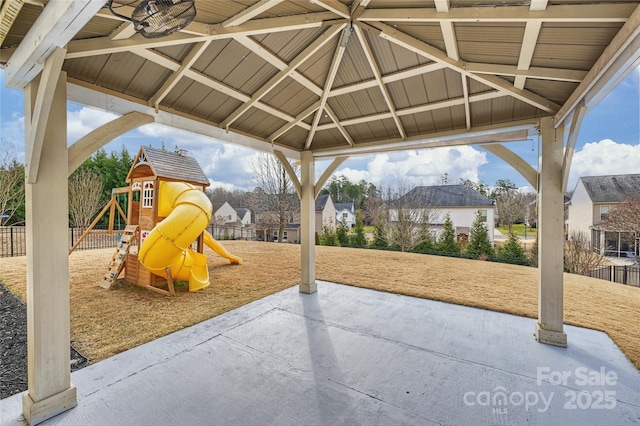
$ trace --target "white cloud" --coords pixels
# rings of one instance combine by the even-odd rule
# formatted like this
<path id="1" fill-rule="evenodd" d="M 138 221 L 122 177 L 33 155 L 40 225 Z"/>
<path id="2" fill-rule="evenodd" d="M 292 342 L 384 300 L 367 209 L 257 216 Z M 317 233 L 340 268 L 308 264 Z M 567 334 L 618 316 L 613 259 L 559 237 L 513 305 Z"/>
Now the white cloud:
<path id="1" fill-rule="evenodd" d="M 427 150 L 376 154 L 366 164 L 366 170 L 345 167 L 338 172 L 348 177 L 352 182 L 364 179 L 377 185 L 384 186 L 394 185 L 400 182 L 406 186 L 439 184 L 443 175 L 447 173 L 449 183 L 458 183 L 460 179 L 470 179 L 474 181 L 478 181 L 478 170 L 480 166 L 487 163 L 486 154 L 468 146 L 438 148 Z"/>
<path id="2" fill-rule="evenodd" d="M 640 143 L 635 145 L 620 144 L 609 139 L 605 139 L 598 142 L 586 143 L 581 151 L 576 151 L 573 157 L 568 185 L 568 189 L 572 190 L 575 186 L 579 177 L 588 176 L 640 173 Z"/>
<path id="3" fill-rule="evenodd" d="M 357 183 L 363 180 L 370 182 L 369 173 L 367 170 L 360 170 L 348 168 L 345 168 L 337 172 L 332 176 L 345 176 L 349 181 L 353 183 Z"/>
<path id="4" fill-rule="evenodd" d="M 217 188 L 221 188 L 227 191 L 232 191 L 236 189 L 237 189 L 234 184 L 224 182 L 220 182 L 212 180 L 210 180 L 210 188 L 212 189 Z"/>
<path id="5" fill-rule="evenodd" d="M 68 144 L 71 144 L 102 125 L 118 118 L 118 116 L 108 112 L 86 107 L 83 107 L 75 111 L 68 111 L 67 120 L 67 138 Z"/>

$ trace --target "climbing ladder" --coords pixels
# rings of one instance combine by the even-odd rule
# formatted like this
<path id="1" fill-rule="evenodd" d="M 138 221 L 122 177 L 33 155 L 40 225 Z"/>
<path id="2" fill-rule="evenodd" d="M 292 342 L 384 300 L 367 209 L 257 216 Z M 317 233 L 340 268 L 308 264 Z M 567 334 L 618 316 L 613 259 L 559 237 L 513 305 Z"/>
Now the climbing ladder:
<path id="1" fill-rule="evenodd" d="M 129 253 L 130 247 L 135 238 L 135 234 L 138 227 L 137 225 L 127 225 L 122 234 L 120 242 L 117 247 L 115 252 L 112 257 L 108 270 L 101 281 L 100 286 L 107 289 L 111 287 L 118 277 L 124 268 L 127 254 Z"/>

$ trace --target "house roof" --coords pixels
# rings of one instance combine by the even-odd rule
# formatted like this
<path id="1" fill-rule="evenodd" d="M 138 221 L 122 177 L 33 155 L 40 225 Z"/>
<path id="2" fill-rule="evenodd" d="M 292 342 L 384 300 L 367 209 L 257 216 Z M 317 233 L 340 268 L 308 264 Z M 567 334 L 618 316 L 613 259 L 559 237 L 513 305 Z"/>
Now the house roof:
<path id="1" fill-rule="evenodd" d="M 330 194 L 322 194 L 317 197 L 315 201 L 315 210 L 316 212 L 321 211 L 323 211 L 327 203 L 330 198 Z"/>
<path id="2" fill-rule="evenodd" d="M 191 183 L 199 185 L 209 186 L 210 182 L 195 159 L 183 153 L 178 153 L 152 147 L 142 146 L 133 162 L 133 165 L 127 177 L 129 183 L 131 178 L 138 177 L 148 167 L 153 175 L 160 178 Z"/>
<path id="3" fill-rule="evenodd" d="M 353 203 L 335 203 L 336 212 L 337 211 L 347 210 L 352 212 L 353 210 Z"/>
<path id="4" fill-rule="evenodd" d="M 599 176 L 581 177 L 580 179 L 593 203 L 616 202 L 622 202 L 626 197 L 631 195 L 636 196 L 640 196 L 640 174 L 627 174 L 623 175 L 613 175 Z"/>
<path id="5" fill-rule="evenodd" d="M 290 158 L 300 158 L 301 151 L 311 151 L 316 159 L 347 155 L 433 147 L 517 141 L 537 136 L 541 117 L 552 117 L 555 124 L 568 126 L 578 106 L 588 112 L 622 79 L 631 73 L 639 58 L 639 0 L 384 0 L 296 1 L 221 0 L 196 2 L 197 16 L 187 27 L 167 37 L 148 39 L 132 31 L 132 24 L 109 12 L 102 1 L 61 1 L 43 0 L 36 2 L 2 2 L 3 8 L 19 3 L 20 11 L 0 14 L 0 67 L 6 67 L 5 85 L 20 90 L 41 72 L 47 59 L 56 51 L 68 80 L 68 100 L 118 114 L 141 113 L 162 124 L 205 135 L 214 143 L 218 140 L 267 151 L 280 150 Z M 120 15 L 129 16 L 141 0 L 113 0 L 113 6 Z"/>
<path id="6" fill-rule="evenodd" d="M 248 211 L 249 213 L 249 209 L 245 208 L 236 208 L 235 210 L 239 217 L 241 218 L 245 216 Z"/>
<path id="7" fill-rule="evenodd" d="M 440 186 L 419 186 L 412 189 L 392 204 L 396 206 L 402 204 L 406 206 L 435 207 L 493 207 L 494 204 L 492 200 L 484 196 L 469 186 L 465 185 L 444 185 Z"/>

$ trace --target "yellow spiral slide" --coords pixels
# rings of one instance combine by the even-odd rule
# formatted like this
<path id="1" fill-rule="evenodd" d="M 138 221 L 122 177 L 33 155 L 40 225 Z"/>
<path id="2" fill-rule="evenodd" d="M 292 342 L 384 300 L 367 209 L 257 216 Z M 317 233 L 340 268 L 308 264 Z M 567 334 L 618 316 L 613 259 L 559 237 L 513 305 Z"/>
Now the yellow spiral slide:
<path id="1" fill-rule="evenodd" d="M 209 285 L 209 276 L 206 256 L 192 249 L 191 245 L 204 230 L 204 243 L 218 254 L 236 264 L 243 263 L 240 258 L 229 253 L 205 230 L 210 221 L 212 210 L 212 204 L 204 193 L 196 187 L 183 182 L 161 182 L 158 191 L 158 217 L 166 217 L 154 227 L 141 245 L 138 255 L 139 260 L 143 266 L 156 275 L 167 277 L 166 268 L 170 268 L 172 279 L 189 281 L 189 291 L 196 291 Z"/>

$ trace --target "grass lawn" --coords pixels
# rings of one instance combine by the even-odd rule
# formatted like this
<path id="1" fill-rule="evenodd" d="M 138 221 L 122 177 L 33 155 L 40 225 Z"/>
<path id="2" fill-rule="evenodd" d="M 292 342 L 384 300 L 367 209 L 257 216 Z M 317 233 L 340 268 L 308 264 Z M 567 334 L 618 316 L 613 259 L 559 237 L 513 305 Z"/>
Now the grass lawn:
<path id="1" fill-rule="evenodd" d="M 521 236 L 519 237 L 525 236 L 525 224 L 512 224 L 512 230 L 516 236 Z M 532 237 L 536 235 L 536 228 L 526 227 L 526 237 Z M 497 227 L 499 231 L 507 237 L 509 233 L 509 230 L 507 226 L 503 225 Z"/>
<path id="2" fill-rule="evenodd" d="M 233 266 L 207 249 L 212 284 L 198 293 L 179 292 L 176 297 L 163 296 L 120 281 L 111 292 L 97 285 L 108 266 L 112 249 L 74 252 L 70 257 L 71 329 L 72 344 L 94 363 L 128 349 L 197 323 L 298 283 L 300 275 L 300 245 L 225 240 L 224 245 L 231 253 L 241 256 L 245 263 Z M 537 269 L 528 267 L 408 253 L 318 246 L 316 250 L 317 279 L 510 313 L 533 318 L 537 318 Z M 640 289 L 586 277 L 565 274 L 565 323 L 605 331 L 636 366 L 640 370 Z M 25 300 L 25 257 L 0 258 L 0 279 L 14 293 Z"/>

